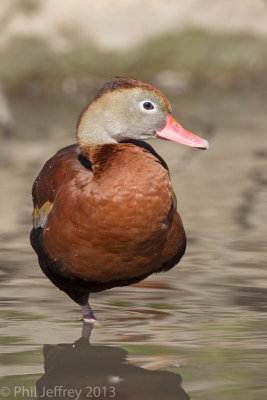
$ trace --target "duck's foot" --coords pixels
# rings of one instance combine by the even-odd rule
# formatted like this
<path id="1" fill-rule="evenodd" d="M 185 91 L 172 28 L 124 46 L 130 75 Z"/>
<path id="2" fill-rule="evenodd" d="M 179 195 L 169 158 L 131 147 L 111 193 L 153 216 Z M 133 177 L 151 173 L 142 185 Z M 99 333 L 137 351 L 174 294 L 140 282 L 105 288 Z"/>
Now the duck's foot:
<path id="1" fill-rule="evenodd" d="M 97 320 L 88 302 L 87 304 L 82 306 L 81 308 L 83 321 L 86 323 L 94 324 Z"/>

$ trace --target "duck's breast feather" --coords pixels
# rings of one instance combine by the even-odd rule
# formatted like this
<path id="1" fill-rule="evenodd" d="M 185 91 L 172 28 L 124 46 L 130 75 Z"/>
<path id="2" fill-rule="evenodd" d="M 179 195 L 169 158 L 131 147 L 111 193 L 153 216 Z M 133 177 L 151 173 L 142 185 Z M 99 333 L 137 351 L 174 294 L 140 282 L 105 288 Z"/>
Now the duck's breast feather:
<path id="1" fill-rule="evenodd" d="M 177 213 L 172 204 L 172 195 L 168 172 L 151 153 L 147 159 L 142 158 L 143 149 L 137 151 L 131 144 L 128 154 L 120 153 L 121 158 L 118 164 L 114 162 L 103 180 L 90 179 L 84 171 L 80 170 L 73 179 L 67 182 L 59 188 L 52 211 L 49 215 L 44 236 L 44 246 L 49 255 L 56 260 L 61 259 L 66 271 L 84 279 L 102 282 L 113 280 L 126 279 L 141 275 L 148 274 L 160 269 L 164 263 L 171 259 L 174 266 L 177 255 L 184 251 L 184 230 Z M 134 158 L 140 156 L 139 162 Z"/>

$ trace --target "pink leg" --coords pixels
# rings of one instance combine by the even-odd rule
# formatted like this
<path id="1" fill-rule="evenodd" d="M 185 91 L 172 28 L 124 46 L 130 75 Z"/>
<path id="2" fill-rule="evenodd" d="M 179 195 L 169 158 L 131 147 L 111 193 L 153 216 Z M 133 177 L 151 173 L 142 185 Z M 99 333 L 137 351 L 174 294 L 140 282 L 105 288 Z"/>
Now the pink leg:
<path id="1" fill-rule="evenodd" d="M 89 341 L 87 342 L 90 342 L 90 338 L 92 330 L 94 326 L 94 323 L 83 322 L 82 333 L 81 337 L 87 340 Z"/>
<path id="2" fill-rule="evenodd" d="M 92 310 L 88 302 L 87 304 L 81 307 L 82 314 L 83 318 L 83 321 L 86 323 L 91 323 L 91 324 L 96 322 L 96 319 Z"/>

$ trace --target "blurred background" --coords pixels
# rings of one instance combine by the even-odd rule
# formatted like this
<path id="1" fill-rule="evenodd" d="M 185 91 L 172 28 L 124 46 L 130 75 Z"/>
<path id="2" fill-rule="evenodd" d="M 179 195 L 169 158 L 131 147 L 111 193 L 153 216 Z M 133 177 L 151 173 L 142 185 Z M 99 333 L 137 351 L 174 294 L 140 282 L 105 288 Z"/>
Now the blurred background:
<path id="1" fill-rule="evenodd" d="M 165 141 L 155 141 L 151 143 L 169 165 L 173 184 L 178 197 L 178 206 L 188 237 L 188 250 L 181 263 L 169 273 L 151 277 L 136 287 L 115 289 L 92 296 L 92 305 L 104 325 L 94 330 L 94 343 L 120 346 L 129 351 L 128 359 L 145 369 L 166 369 L 181 375 L 186 392 L 194 399 L 255 399 L 267 397 L 266 385 L 267 293 L 266 247 L 267 225 L 266 201 L 267 197 L 267 0 L 189 0 L 182 2 L 175 0 L 103 0 L 96 2 L 85 0 L 10 0 L 0 4 L 0 166 L 1 188 L 0 210 L 1 260 L 0 268 L 1 302 L 1 342 L 3 354 L 0 358 L 3 374 L 13 384 L 26 381 L 32 385 L 43 373 L 42 345 L 46 343 L 70 342 L 79 336 L 78 308 L 66 296 L 55 289 L 41 273 L 28 239 L 31 226 L 31 184 L 46 160 L 60 148 L 75 141 L 75 125 L 82 108 L 90 101 L 106 80 L 115 76 L 126 76 L 146 81 L 161 89 L 173 104 L 173 116 L 187 129 L 210 141 L 211 152 L 202 152 Z"/>

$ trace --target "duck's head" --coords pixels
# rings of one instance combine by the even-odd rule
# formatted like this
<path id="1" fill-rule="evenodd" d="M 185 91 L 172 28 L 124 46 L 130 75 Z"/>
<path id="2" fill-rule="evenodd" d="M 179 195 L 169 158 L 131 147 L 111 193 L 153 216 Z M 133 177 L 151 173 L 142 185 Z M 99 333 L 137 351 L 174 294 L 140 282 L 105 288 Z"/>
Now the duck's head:
<path id="1" fill-rule="evenodd" d="M 82 113 L 78 121 L 77 128 L 77 137 L 79 145 L 82 149 L 89 146 L 120 142 L 127 139 L 145 140 L 153 138 L 160 138 L 177 142 L 190 146 L 202 149 L 208 149 L 209 145 L 207 141 L 187 131 L 172 118 L 171 113 L 171 105 L 165 96 L 157 89 L 146 83 L 132 79 L 126 78 L 114 78 L 106 83 L 94 100 L 85 109 Z"/>

